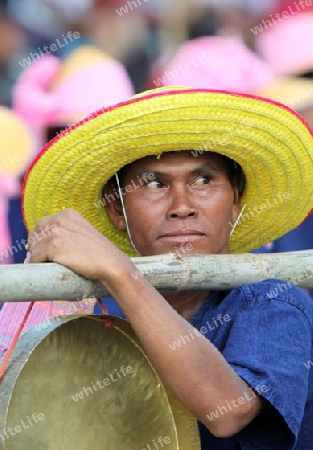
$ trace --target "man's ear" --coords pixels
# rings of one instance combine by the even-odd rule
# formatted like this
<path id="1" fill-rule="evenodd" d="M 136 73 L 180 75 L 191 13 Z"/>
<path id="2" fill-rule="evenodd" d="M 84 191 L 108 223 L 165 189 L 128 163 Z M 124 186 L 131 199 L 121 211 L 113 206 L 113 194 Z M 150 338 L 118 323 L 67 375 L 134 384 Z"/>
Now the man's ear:
<path id="1" fill-rule="evenodd" d="M 118 195 L 118 190 L 116 186 L 112 182 L 108 182 L 103 188 L 102 193 L 102 198 L 104 206 L 109 216 L 116 227 L 120 230 L 126 230 L 126 224 L 120 199 Z"/>
<path id="2" fill-rule="evenodd" d="M 237 185 L 235 185 L 233 189 L 234 191 L 234 198 L 232 210 L 232 220 L 234 221 L 238 219 L 240 212 L 240 201 L 239 190 Z"/>

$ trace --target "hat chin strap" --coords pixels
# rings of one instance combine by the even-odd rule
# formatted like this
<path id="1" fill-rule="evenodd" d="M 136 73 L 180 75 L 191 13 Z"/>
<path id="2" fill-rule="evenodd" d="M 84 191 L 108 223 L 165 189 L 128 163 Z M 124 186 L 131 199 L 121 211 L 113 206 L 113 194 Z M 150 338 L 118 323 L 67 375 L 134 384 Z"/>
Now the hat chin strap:
<path id="1" fill-rule="evenodd" d="M 237 219 L 235 220 L 233 226 L 232 224 L 232 229 L 230 233 L 230 237 L 231 237 L 235 229 L 239 223 L 239 222 L 244 211 L 247 205 L 245 204 L 242 209 Z"/>
<path id="2" fill-rule="evenodd" d="M 141 256 L 142 256 L 138 250 L 137 249 L 133 241 L 130 230 L 127 217 L 126 211 L 123 199 L 123 195 L 121 189 L 118 175 L 119 174 L 115 173 L 115 176 L 117 184 L 119 196 L 121 203 L 124 219 L 125 220 L 127 233 L 131 244 L 134 250 Z"/>

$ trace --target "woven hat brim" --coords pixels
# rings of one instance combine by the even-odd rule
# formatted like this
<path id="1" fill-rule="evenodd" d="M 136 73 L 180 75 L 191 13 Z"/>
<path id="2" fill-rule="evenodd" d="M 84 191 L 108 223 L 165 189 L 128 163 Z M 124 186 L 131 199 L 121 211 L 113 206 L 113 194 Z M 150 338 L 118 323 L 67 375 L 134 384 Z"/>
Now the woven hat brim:
<path id="1" fill-rule="evenodd" d="M 312 133 L 303 120 L 289 108 L 271 101 L 252 96 L 210 90 L 169 89 L 135 97 L 114 107 L 99 111 L 65 131 L 45 147 L 31 166 L 24 183 L 23 202 L 25 224 L 31 230 L 41 218 L 61 211 L 66 208 L 74 208 L 123 251 L 130 256 L 137 256 L 130 243 L 127 234 L 116 229 L 106 212 L 101 199 L 102 188 L 115 173 L 127 164 L 146 156 L 172 151 L 192 150 L 217 152 L 233 159 L 241 165 L 246 175 L 246 188 L 240 203 L 246 207 L 239 224 L 230 238 L 229 247 L 232 253 L 248 252 L 272 240 L 276 239 L 299 225 L 313 207 L 313 195 L 310 187 L 313 177 L 312 149 L 313 145 Z"/>

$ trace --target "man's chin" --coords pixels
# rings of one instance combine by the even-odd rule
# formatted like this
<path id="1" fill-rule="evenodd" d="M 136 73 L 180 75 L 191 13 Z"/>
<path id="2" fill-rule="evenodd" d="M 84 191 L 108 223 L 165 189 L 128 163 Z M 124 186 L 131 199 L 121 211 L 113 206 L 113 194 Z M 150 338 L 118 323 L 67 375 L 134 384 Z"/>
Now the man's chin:
<path id="1" fill-rule="evenodd" d="M 173 246 L 166 251 L 161 253 L 172 253 L 183 256 L 188 254 L 193 255 L 206 255 L 225 254 L 229 254 L 230 252 L 227 245 L 222 247 L 211 246 L 207 245 L 198 245 L 190 243 L 182 244 L 178 246 Z"/>
<path id="2" fill-rule="evenodd" d="M 173 242 L 171 245 L 164 246 L 160 246 L 154 254 L 166 254 L 171 253 L 181 255 L 194 254 L 204 254 L 202 255 L 210 254 L 214 254 L 221 253 L 214 246 L 210 245 L 206 245 L 202 242 L 189 241 L 187 242 L 182 242 L 178 244 Z"/>
<path id="3" fill-rule="evenodd" d="M 222 254 L 230 254 L 227 243 L 222 244 L 218 246 L 206 237 L 201 237 L 201 238 L 192 240 L 175 242 L 177 241 L 166 241 L 158 239 L 153 247 L 147 248 L 141 254 L 141 256 L 154 256 L 171 253 L 183 256 L 184 255 L 199 255 Z"/>

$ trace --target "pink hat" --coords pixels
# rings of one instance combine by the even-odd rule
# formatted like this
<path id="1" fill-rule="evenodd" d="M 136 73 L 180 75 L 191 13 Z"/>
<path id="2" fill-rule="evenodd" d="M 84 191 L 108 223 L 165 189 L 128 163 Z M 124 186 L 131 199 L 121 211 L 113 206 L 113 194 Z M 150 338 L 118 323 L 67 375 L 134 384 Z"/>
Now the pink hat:
<path id="1" fill-rule="evenodd" d="M 13 89 L 13 105 L 14 111 L 31 125 L 37 127 L 44 127 L 56 125 L 65 125 L 76 122 L 99 108 L 112 105 L 125 100 L 134 94 L 133 87 L 126 71 L 122 64 L 112 59 L 96 48 L 89 46 L 81 46 L 72 52 L 64 62 L 52 55 L 45 56 L 31 64 L 23 73 Z"/>
<path id="2" fill-rule="evenodd" d="M 259 53 L 270 65 L 276 73 L 284 75 L 292 75 L 304 73 L 313 69 L 313 14 L 308 12 L 293 15 L 278 22 L 259 33 L 256 37 L 256 46 Z"/>
<path id="3" fill-rule="evenodd" d="M 170 63 L 163 72 L 159 67 L 159 72 L 149 84 L 153 87 L 173 85 L 189 86 L 195 88 L 205 88 L 231 91 L 256 95 L 278 101 L 300 112 L 309 107 L 313 104 L 313 81 L 292 77 L 281 77 L 274 73 L 271 67 L 258 56 L 249 49 L 239 37 L 203 37 L 183 43 Z"/>
<path id="4" fill-rule="evenodd" d="M 206 37 L 202 37 L 184 43 L 179 49 L 171 62 L 162 73 L 161 76 L 153 80 L 154 87 L 161 86 L 175 85 L 188 86 L 195 88 L 205 88 L 227 90 L 238 92 L 243 92 L 251 94 L 260 91 L 274 79 L 274 75 L 270 67 L 251 51 L 247 48 L 240 38 Z"/>

